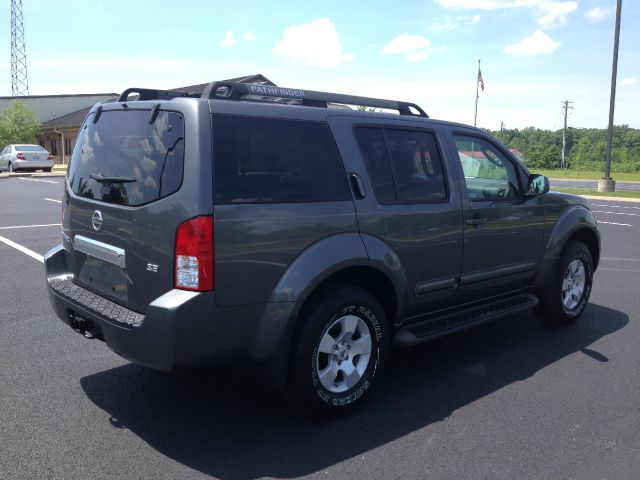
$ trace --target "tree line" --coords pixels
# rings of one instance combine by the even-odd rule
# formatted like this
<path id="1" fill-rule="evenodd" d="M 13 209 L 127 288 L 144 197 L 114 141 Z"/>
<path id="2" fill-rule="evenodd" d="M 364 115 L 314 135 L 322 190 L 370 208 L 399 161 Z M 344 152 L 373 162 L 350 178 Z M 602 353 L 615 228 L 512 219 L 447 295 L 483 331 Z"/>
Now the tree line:
<path id="1" fill-rule="evenodd" d="M 533 127 L 528 127 L 523 129 L 508 129 L 490 132 L 504 143 L 508 148 L 519 150 L 527 166 L 531 168 L 543 168 L 547 169 L 560 168 L 561 164 L 562 138 L 562 130 L 553 131 L 540 129 Z M 583 128 L 568 128 L 566 135 L 565 161 L 569 168 L 586 171 L 604 171 L 604 167 L 606 155 L 607 129 Z M 631 128 L 627 125 L 614 126 L 613 135 L 611 171 L 616 172 L 640 172 L 640 130 Z"/>

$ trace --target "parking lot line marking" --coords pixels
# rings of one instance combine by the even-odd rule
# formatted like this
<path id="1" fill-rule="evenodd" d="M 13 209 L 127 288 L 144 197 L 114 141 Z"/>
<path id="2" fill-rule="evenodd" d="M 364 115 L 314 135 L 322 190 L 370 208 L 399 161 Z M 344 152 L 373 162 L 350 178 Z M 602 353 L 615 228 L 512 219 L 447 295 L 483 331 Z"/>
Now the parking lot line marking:
<path id="1" fill-rule="evenodd" d="M 607 224 L 621 226 L 633 226 L 632 224 L 620 223 L 608 222 L 602 221 L 598 221 L 598 224 Z"/>
<path id="2" fill-rule="evenodd" d="M 4 243 L 9 246 L 14 248 L 39 261 L 44 264 L 44 259 L 42 255 L 40 255 L 33 251 L 4 237 L 0 236 L 0 242 Z"/>
<path id="3" fill-rule="evenodd" d="M 631 209 L 639 209 L 640 211 L 640 207 L 636 206 L 627 206 L 615 205 L 595 204 L 592 203 L 591 205 L 595 207 L 607 207 L 612 208 Z"/>
<path id="4" fill-rule="evenodd" d="M 619 215 L 636 216 L 640 216 L 640 214 L 633 213 L 619 212 L 600 211 L 595 211 L 594 209 L 594 213 L 613 214 Z"/>
<path id="5" fill-rule="evenodd" d="M 58 203 L 62 203 L 62 201 L 58 200 L 45 197 L 43 198 L 46 200 L 52 202 Z"/>
<path id="6" fill-rule="evenodd" d="M 60 184 L 61 182 L 54 181 L 48 180 L 36 179 L 19 177 L 20 180 L 32 181 L 37 182 L 51 183 L 56 184 Z"/>
<path id="7" fill-rule="evenodd" d="M 624 258 L 606 257 L 601 257 L 601 260 L 610 261 L 632 262 L 640 262 L 640 259 L 636 258 Z"/>
<path id="8" fill-rule="evenodd" d="M 62 224 L 59 223 L 55 224 L 48 224 L 32 225 L 12 226 L 4 227 L 0 227 L 0 230 L 18 229 L 27 228 L 45 227 L 56 226 L 62 226 L 60 225 Z"/>

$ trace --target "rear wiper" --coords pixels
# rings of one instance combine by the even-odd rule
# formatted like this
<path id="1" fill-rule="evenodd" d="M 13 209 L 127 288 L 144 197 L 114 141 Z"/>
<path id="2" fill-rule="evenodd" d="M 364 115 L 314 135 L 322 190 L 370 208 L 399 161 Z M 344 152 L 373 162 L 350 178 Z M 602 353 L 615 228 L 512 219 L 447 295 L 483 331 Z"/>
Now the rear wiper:
<path id="1" fill-rule="evenodd" d="M 100 183 L 130 183 L 138 181 L 133 178 L 129 177 L 113 176 L 105 176 L 102 174 L 95 174 L 91 173 L 90 178 Z"/>

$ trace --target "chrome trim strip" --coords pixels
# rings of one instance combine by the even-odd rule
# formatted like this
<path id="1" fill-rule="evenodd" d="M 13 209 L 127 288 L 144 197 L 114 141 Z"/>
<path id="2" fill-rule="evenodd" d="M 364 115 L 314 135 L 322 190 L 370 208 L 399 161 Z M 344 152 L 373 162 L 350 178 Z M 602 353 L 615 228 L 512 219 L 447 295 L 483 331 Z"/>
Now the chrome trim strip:
<path id="1" fill-rule="evenodd" d="M 77 234 L 74 238 L 73 246 L 75 250 L 97 258 L 125 269 L 125 250 L 121 248 L 117 247 L 95 240 Z"/>

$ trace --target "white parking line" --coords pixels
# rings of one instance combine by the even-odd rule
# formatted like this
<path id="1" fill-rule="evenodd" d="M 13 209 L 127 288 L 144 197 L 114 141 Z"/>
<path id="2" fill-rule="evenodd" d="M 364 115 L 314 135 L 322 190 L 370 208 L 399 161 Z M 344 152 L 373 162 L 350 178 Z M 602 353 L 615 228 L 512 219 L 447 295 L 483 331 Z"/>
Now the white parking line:
<path id="1" fill-rule="evenodd" d="M 602 211 L 598 211 L 594 210 L 594 213 L 613 214 L 619 215 L 636 216 L 640 216 L 640 214 L 623 212 L 618 212 Z"/>
<path id="2" fill-rule="evenodd" d="M 610 261 L 632 262 L 640 262 L 640 259 L 636 258 L 625 258 L 607 257 L 601 257 L 601 260 Z"/>
<path id="3" fill-rule="evenodd" d="M 598 221 L 598 224 L 607 224 L 619 226 L 633 226 L 632 224 L 620 223 L 608 222 L 602 221 Z"/>
<path id="4" fill-rule="evenodd" d="M 638 206 L 627 206 L 615 205 L 595 204 L 592 203 L 591 206 L 598 207 L 618 208 L 625 209 L 636 209 L 640 210 L 640 207 Z"/>
<path id="5" fill-rule="evenodd" d="M 52 202 L 58 203 L 62 203 L 62 201 L 58 200 L 45 197 L 43 198 L 46 200 Z"/>
<path id="6" fill-rule="evenodd" d="M 45 227 L 58 226 L 62 226 L 60 225 L 62 224 L 59 223 L 55 224 L 48 224 L 32 225 L 12 226 L 4 227 L 0 227 L 0 230 L 19 229 L 26 228 Z"/>
<path id="7" fill-rule="evenodd" d="M 49 180 L 35 179 L 31 178 L 27 178 L 19 177 L 20 180 L 30 181 L 39 182 L 50 183 L 57 184 L 61 184 L 61 182 L 53 181 Z"/>
<path id="8" fill-rule="evenodd" d="M 40 255 L 33 251 L 4 237 L 0 236 L 0 242 L 4 243 L 9 246 L 14 248 L 27 255 L 43 263 L 44 263 L 44 258 Z"/>

